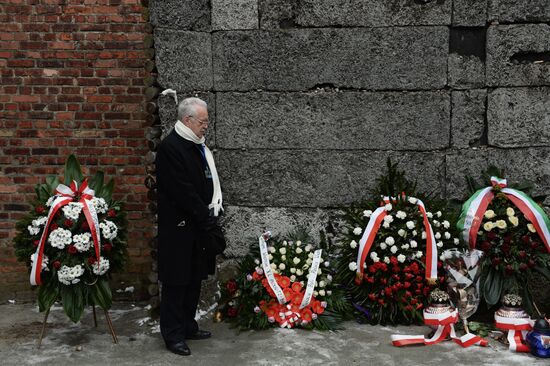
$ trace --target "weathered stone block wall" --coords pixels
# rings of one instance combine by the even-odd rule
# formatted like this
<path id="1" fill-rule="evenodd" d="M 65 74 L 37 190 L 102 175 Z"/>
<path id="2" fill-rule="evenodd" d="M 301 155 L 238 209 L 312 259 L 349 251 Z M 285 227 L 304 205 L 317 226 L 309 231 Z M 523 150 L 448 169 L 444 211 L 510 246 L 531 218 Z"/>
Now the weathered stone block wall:
<path id="1" fill-rule="evenodd" d="M 339 209 L 367 196 L 387 157 L 401 163 L 425 190 L 450 198 L 464 198 L 464 175 L 475 175 L 492 163 L 507 169 L 510 180 L 530 179 L 535 185 L 535 194 L 550 193 L 550 1 L 472 0 L 226 0 L 151 1 L 151 21 L 154 28 L 158 80 L 162 88 L 175 88 L 181 97 L 197 94 L 207 97 L 212 112 L 210 142 L 215 148 L 225 196 L 230 258 L 244 254 L 247 237 L 258 235 L 264 227 L 278 232 L 298 223 L 317 229 L 333 220 Z M 175 103 L 164 97 L 160 112 L 163 125 L 173 124 Z"/>

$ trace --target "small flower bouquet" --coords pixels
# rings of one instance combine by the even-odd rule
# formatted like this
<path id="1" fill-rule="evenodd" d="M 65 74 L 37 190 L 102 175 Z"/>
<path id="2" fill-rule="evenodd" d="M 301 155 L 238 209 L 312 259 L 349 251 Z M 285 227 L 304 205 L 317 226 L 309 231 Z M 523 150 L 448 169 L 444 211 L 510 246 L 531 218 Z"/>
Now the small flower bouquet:
<path id="1" fill-rule="evenodd" d="M 285 238 L 271 237 L 268 232 L 259 238 L 259 243 L 252 244 L 248 255 L 239 262 L 239 275 L 224 284 L 218 311 L 223 319 L 234 324 L 242 329 L 265 329 L 273 326 L 291 328 L 296 327 L 325 330 L 336 329 L 344 314 L 349 313 L 348 305 L 341 290 L 334 286 L 332 269 L 326 244 L 323 249 L 316 248 L 305 231 L 301 230 L 289 235 Z"/>
<path id="2" fill-rule="evenodd" d="M 15 251 L 18 259 L 28 264 L 31 274 L 30 283 L 38 286 L 38 301 L 40 312 L 49 309 L 56 300 L 61 300 L 65 312 L 72 321 L 77 322 L 80 318 L 86 305 L 97 305 L 104 309 L 110 308 L 112 297 L 108 281 L 110 273 L 121 270 L 127 259 L 125 214 L 120 203 L 113 201 L 111 196 L 114 188 L 113 180 L 104 185 L 104 172 L 97 172 L 91 180 L 84 179 L 78 162 L 72 154 L 67 160 L 64 174 L 65 184 L 60 184 L 56 176 L 49 176 L 44 184 L 36 185 L 37 197 L 31 213 L 16 224 L 18 232 L 14 240 Z"/>
<path id="3" fill-rule="evenodd" d="M 415 185 L 406 179 L 403 172 L 398 171 L 396 165 L 388 161 L 388 174 L 379 178 L 378 198 L 350 207 L 344 216 L 346 232 L 342 236 L 341 256 L 337 269 L 338 276 L 337 281 L 345 286 L 360 317 L 372 324 L 410 324 L 423 322 L 422 311 L 427 304 L 429 295 L 432 290 L 444 284 L 444 272 L 438 255 L 443 249 L 459 245 L 459 240 L 451 220 L 442 213 L 444 207 L 441 203 L 433 213 L 426 208 L 435 207 L 435 203 L 429 206 L 415 194 Z"/>
<path id="4" fill-rule="evenodd" d="M 482 273 L 480 283 L 480 291 L 486 303 L 491 306 L 497 304 L 506 293 L 520 293 L 524 300 L 526 309 L 530 314 L 534 314 L 535 306 L 530 284 L 541 279 L 550 280 L 550 222 L 546 213 L 531 197 L 519 189 L 509 188 L 505 179 L 498 178 L 503 173 L 492 166 L 488 171 L 490 178 L 489 186 L 478 189 L 472 179 L 468 179 L 473 195 L 464 203 L 458 224 L 463 233 L 464 241 L 473 249 L 481 249 L 484 253 L 482 260 Z"/>

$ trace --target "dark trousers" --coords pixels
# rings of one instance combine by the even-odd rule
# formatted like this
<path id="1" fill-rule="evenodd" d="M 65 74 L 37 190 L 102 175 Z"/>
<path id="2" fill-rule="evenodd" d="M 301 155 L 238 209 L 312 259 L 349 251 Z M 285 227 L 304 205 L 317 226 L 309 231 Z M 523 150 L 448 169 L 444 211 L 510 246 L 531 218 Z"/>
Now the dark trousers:
<path id="1" fill-rule="evenodd" d="M 190 284 L 183 286 L 171 286 L 163 284 L 162 287 L 160 313 L 160 327 L 161 333 L 166 344 L 172 344 L 183 341 L 189 336 L 197 332 L 198 325 L 194 318 L 196 313 L 201 287 L 201 281 L 195 281 Z"/>

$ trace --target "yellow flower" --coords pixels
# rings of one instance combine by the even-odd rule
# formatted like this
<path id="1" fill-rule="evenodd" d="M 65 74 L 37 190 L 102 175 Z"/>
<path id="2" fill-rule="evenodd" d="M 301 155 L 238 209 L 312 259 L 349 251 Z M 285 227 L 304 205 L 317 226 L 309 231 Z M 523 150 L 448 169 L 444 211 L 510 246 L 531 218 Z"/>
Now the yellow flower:
<path id="1" fill-rule="evenodd" d="M 517 227 L 519 223 L 519 219 L 517 217 L 513 216 L 509 216 L 508 219 L 510 222 L 511 223 L 512 223 L 514 227 Z"/>
<path id="2" fill-rule="evenodd" d="M 530 223 L 526 225 L 528 226 L 527 227 L 530 232 L 535 233 L 536 233 L 536 230 L 534 226 Z"/>
<path id="3" fill-rule="evenodd" d="M 488 231 L 492 230 L 495 226 L 491 221 L 486 222 L 483 226 L 483 229 L 486 231 Z"/>
<path id="4" fill-rule="evenodd" d="M 511 217 L 515 215 L 515 212 L 513 208 L 509 207 L 508 207 L 506 211 L 507 216 Z"/>
<path id="5" fill-rule="evenodd" d="M 491 219 L 495 217 L 496 216 L 493 210 L 487 210 L 484 215 L 487 219 Z"/>
<path id="6" fill-rule="evenodd" d="M 507 226 L 506 222 L 503 220 L 497 220 L 495 224 L 499 229 L 505 229 Z"/>

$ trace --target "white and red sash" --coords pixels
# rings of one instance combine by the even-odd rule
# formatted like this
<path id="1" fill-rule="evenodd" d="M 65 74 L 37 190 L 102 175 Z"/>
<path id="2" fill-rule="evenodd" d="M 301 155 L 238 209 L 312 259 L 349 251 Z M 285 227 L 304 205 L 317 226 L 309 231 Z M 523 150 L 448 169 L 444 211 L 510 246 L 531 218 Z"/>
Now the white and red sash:
<path id="1" fill-rule="evenodd" d="M 528 331 L 532 329 L 533 320 L 526 318 L 512 318 L 502 317 L 495 314 L 496 327 L 500 329 L 508 331 L 507 338 L 509 345 L 509 350 L 517 352 L 529 352 L 529 347 L 524 343 L 525 337 Z"/>

